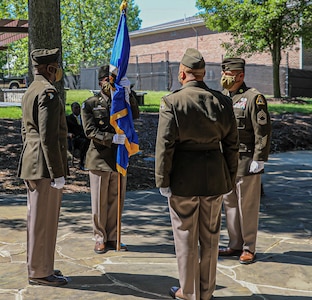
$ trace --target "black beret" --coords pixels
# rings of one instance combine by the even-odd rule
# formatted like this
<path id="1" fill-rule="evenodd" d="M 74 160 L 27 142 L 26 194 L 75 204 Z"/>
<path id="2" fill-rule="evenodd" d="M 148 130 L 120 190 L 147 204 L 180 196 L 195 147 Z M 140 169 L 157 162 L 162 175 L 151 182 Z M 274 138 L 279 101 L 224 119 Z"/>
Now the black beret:
<path id="1" fill-rule="evenodd" d="M 241 58 L 227 58 L 223 60 L 221 64 L 222 68 L 223 71 L 240 70 L 244 70 L 245 64 L 245 60 Z"/>
<path id="2" fill-rule="evenodd" d="M 205 68 L 205 62 L 201 53 L 196 49 L 192 48 L 188 48 L 185 52 L 185 53 L 181 61 L 181 64 L 192 69 L 200 69 Z"/>
<path id="3" fill-rule="evenodd" d="M 36 49 L 31 52 L 30 57 L 31 55 L 32 65 L 35 66 L 43 64 L 48 64 L 52 63 L 59 62 L 60 55 L 60 51 L 59 48 L 54 48 L 56 49 Z"/>
<path id="4" fill-rule="evenodd" d="M 106 77 L 109 77 L 109 65 L 104 65 L 100 67 L 98 71 L 98 80 L 100 80 Z"/>

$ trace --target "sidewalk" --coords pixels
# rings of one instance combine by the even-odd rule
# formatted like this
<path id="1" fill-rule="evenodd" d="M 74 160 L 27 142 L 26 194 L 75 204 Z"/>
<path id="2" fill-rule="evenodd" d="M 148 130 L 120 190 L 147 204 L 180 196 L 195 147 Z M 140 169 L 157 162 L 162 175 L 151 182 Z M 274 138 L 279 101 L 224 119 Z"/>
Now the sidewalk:
<path id="1" fill-rule="evenodd" d="M 155 190 L 128 192 L 122 221 L 122 241 L 128 245 L 129 252 L 110 251 L 100 255 L 94 253 L 92 236 L 90 194 L 65 194 L 62 206 L 58 234 L 55 268 L 59 269 L 70 278 L 69 284 L 63 287 L 32 286 L 28 284 L 26 268 L 26 195 L 0 195 L 0 300 L 51 299 L 93 299 L 117 300 L 148 299 L 172 299 L 167 293 L 170 287 L 179 283 L 171 228 L 166 199 Z M 249 265 L 241 265 L 236 258 L 220 258 L 218 263 L 216 299 L 233 299 L 237 300 L 256 299 L 285 300 L 312 299 L 312 151 L 300 151 L 271 155 L 269 162 L 265 166 L 266 172 L 263 177 L 265 195 L 261 200 L 261 206 L 256 263 Z M 220 244 L 227 245 L 227 233 L 223 219 Z"/>

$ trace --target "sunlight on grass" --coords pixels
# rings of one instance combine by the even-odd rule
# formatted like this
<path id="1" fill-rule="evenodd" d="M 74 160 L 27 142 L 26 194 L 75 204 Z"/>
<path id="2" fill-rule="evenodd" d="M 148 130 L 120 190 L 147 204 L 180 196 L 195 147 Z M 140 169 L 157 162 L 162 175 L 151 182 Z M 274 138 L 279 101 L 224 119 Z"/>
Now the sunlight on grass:
<path id="1" fill-rule="evenodd" d="M 0 118 L 3 119 L 20 119 L 22 116 L 22 112 L 21 107 L 0 107 Z"/>
<path id="2" fill-rule="evenodd" d="M 312 114 L 312 98 L 304 98 L 300 97 L 301 100 L 304 100 L 304 104 L 286 103 L 279 103 L 269 102 L 268 104 L 270 113 L 296 113 Z M 144 104 L 139 107 L 141 112 L 152 112 L 157 113 L 159 109 L 160 102 L 162 97 L 171 93 L 167 91 L 143 91 L 147 93 L 144 97 Z M 94 94 L 88 90 L 66 90 L 66 114 L 71 114 L 71 103 L 76 102 L 81 103 Z M 0 107 L 0 118 L 15 119 L 20 119 L 22 115 L 21 108 L 19 107 Z"/>

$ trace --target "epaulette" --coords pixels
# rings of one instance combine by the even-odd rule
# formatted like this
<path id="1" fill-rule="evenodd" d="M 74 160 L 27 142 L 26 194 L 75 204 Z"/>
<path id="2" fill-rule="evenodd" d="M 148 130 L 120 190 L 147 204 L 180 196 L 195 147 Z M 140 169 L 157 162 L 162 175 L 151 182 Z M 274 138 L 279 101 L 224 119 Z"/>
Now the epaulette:
<path id="1" fill-rule="evenodd" d="M 262 94 L 255 88 L 252 88 L 248 89 L 248 91 L 253 93 L 253 94 L 257 95 Z"/>
<path id="2" fill-rule="evenodd" d="M 173 94 L 180 91 L 182 89 L 176 89 L 178 90 L 174 90 L 171 94 Z M 169 93 L 168 95 L 170 95 Z"/>

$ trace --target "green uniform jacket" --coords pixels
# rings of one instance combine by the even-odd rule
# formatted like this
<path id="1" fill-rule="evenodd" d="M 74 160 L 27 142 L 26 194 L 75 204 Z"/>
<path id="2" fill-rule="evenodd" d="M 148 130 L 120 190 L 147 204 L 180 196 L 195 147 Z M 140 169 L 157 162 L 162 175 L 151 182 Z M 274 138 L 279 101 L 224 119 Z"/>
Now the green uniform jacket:
<path id="1" fill-rule="evenodd" d="M 32 83 L 27 90 L 22 100 L 22 130 L 23 147 L 18 169 L 18 176 L 26 180 L 35 180 L 43 178 L 49 178 L 54 179 L 62 176 L 66 177 L 68 168 L 67 163 L 67 127 L 64 106 L 54 86 L 44 77 L 40 75 L 36 75 Z"/>
<path id="2" fill-rule="evenodd" d="M 87 137 L 91 140 L 89 148 L 86 155 L 86 161 L 85 165 L 89 170 L 112 171 L 116 171 L 116 157 L 117 145 L 112 144 L 112 138 L 115 133 L 114 129 L 110 124 L 110 99 L 106 96 L 102 94 L 97 95 L 89 98 L 82 104 L 82 121 L 84 130 Z"/>
<path id="3" fill-rule="evenodd" d="M 208 88 L 204 82 L 191 81 L 187 83 L 179 90 L 163 98 L 160 108 L 156 147 L 156 153 L 155 174 L 157 187 L 170 187 L 174 195 L 183 196 L 207 196 L 223 194 L 229 192 L 234 186 L 238 162 L 238 136 L 234 114 L 230 98 Z"/>
<path id="4" fill-rule="evenodd" d="M 239 132 L 240 152 L 238 172 L 237 175 L 240 176 L 254 175 L 254 173 L 249 173 L 250 165 L 252 161 L 267 161 L 268 159 L 270 149 L 271 129 L 270 115 L 269 114 L 266 99 L 259 91 L 254 88 L 248 88 L 243 82 L 243 84 L 232 98 L 234 111 L 237 123 L 238 132 Z M 228 95 L 228 91 L 224 89 L 223 93 Z"/>

